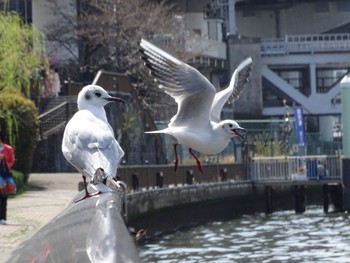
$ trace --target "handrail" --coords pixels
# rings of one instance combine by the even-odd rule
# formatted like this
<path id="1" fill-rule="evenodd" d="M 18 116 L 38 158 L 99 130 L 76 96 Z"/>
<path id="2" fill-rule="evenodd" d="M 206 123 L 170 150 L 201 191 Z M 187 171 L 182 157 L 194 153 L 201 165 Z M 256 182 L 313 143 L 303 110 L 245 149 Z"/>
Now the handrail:
<path id="1" fill-rule="evenodd" d="M 59 109 L 68 104 L 68 103 L 69 102 L 65 101 L 63 102 L 51 109 L 39 115 L 39 119 L 41 119 L 55 111 Z"/>
<path id="2" fill-rule="evenodd" d="M 305 53 L 328 52 L 339 52 L 350 51 L 350 34 L 312 34 L 308 35 L 287 35 L 283 38 L 266 39 L 262 39 L 261 46 L 261 53 L 264 55 L 270 55 L 298 53 Z"/>
<path id="3" fill-rule="evenodd" d="M 54 133 L 64 128 L 68 120 L 68 110 L 69 102 L 65 101 L 47 111 L 39 116 L 40 124 L 40 138 L 42 139 L 46 139 L 49 135 Z"/>
<path id="4" fill-rule="evenodd" d="M 335 179 L 337 180 L 341 178 L 341 156 L 335 155 L 330 156 L 328 155 L 312 155 L 310 156 L 290 156 L 268 157 L 256 157 L 252 159 L 251 166 L 252 166 L 250 178 L 255 181 L 264 181 L 287 180 L 291 181 L 302 180 L 316 180 Z"/>

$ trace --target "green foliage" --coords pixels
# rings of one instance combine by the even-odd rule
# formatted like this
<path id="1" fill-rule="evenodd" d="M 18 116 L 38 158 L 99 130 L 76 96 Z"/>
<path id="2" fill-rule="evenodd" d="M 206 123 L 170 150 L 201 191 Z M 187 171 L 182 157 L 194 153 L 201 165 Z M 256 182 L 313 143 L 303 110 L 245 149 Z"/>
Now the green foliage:
<path id="1" fill-rule="evenodd" d="M 127 162 L 129 153 L 131 150 L 132 144 L 137 142 L 140 138 L 142 132 L 139 124 L 143 122 L 140 121 L 140 115 L 136 107 L 132 104 L 127 104 L 129 105 L 124 105 L 124 110 L 122 114 L 122 125 L 123 139 L 121 142 L 123 150 L 124 148 L 125 154 L 125 158 Z"/>
<path id="2" fill-rule="evenodd" d="M 25 24 L 17 14 L 8 12 L 0 12 L 0 92 L 7 91 L 22 93 L 28 98 L 30 91 L 30 82 L 32 71 L 41 64 L 45 64 L 47 60 L 44 54 L 42 34 L 31 25 Z"/>
<path id="3" fill-rule="evenodd" d="M 277 140 L 271 140 L 270 135 L 268 132 L 263 132 L 258 135 L 254 136 L 256 137 L 255 142 L 255 155 L 260 157 L 264 157 L 275 156 L 283 155 L 283 145 Z"/>
<path id="4" fill-rule="evenodd" d="M 24 181 L 26 184 L 32 165 L 32 157 L 39 138 L 39 122 L 37 110 L 33 102 L 19 94 L 1 91 L 0 94 L 0 129 L 4 131 L 7 135 L 8 140 L 7 141 L 15 149 L 16 160 L 14 168 L 24 173 L 25 176 Z"/>
<path id="5" fill-rule="evenodd" d="M 16 182 L 17 192 L 17 194 L 23 193 L 26 189 L 25 182 L 25 175 L 21 172 L 12 169 L 11 171 L 14 178 Z"/>

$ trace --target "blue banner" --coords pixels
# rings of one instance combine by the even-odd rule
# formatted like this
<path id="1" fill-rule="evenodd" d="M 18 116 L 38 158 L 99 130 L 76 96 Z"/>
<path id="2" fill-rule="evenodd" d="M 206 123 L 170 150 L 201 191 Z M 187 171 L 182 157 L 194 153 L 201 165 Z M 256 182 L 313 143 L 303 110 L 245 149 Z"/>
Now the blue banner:
<path id="1" fill-rule="evenodd" d="M 304 121 L 303 108 L 301 107 L 296 107 L 294 108 L 295 124 L 295 128 L 297 133 L 297 137 L 298 145 L 301 146 L 305 146 L 305 128 Z"/>

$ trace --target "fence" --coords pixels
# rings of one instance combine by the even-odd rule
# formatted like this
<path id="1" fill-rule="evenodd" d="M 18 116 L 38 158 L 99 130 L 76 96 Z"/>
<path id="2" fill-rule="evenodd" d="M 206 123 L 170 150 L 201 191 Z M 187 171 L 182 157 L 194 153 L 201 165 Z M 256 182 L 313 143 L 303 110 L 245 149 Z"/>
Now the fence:
<path id="1" fill-rule="evenodd" d="M 314 155 L 316 156 L 307 156 L 267 157 L 253 158 L 251 165 L 251 171 L 250 178 L 255 181 L 271 181 L 290 180 L 294 181 L 301 180 L 310 180 L 333 179 L 341 179 L 341 160 L 340 156 Z"/>
<path id="2" fill-rule="evenodd" d="M 64 129 L 65 125 L 67 124 L 69 107 L 69 103 L 67 102 L 62 102 L 62 103 L 56 106 L 48 111 L 44 113 L 39 116 L 40 122 L 40 135 L 41 139 L 46 139 L 49 135 L 54 134 L 59 130 Z"/>
<path id="3" fill-rule="evenodd" d="M 189 166 L 180 165 L 175 173 L 173 165 L 158 165 L 154 166 L 150 165 L 128 166 L 121 166 L 118 170 L 118 178 L 123 181 L 131 188 L 135 191 L 145 188 L 157 188 L 178 186 L 195 184 L 196 183 L 203 183 L 234 180 L 247 180 L 244 165 L 240 164 L 202 164 L 203 174 L 202 174 L 197 171 L 195 166 L 187 165 Z"/>
<path id="4" fill-rule="evenodd" d="M 269 39 L 264 39 L 261 44 L 261 53 L 264 55 L 279 55 L 297 53 L 306 53 L 329 52 L 348 52 L 350 49 L 350 34 L 317 34 L 315 35 L 287 35 L 283 38 Z"/>

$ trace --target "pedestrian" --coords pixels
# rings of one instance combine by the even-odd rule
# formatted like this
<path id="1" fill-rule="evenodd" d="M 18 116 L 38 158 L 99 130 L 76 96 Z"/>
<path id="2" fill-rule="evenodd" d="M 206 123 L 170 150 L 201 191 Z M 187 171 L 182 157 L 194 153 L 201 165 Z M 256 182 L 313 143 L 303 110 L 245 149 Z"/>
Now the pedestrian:
<path id="1" fill-rule="evenodd" d="M 52 66 L 54 76 L 53 87 L 54 97 L 58 97 L 61 90 L 60 78 L 58 73 L 58 69 L 57 68 Z"/>
<path id="2" fill-rule="evenodd" d="M 13 148 L 9 145 L 5 143 L 6 139 L 5 135 L 6 134 L 1 131 L 0 132 L 0 159 L 1 163 L 4 162 L 8 163 L 7 164 L 9 170 L 13 167 L 15 161 L 15 157 Z M 7 216 L 7 195 L 1 195 L 0 193 L 0 224 L 6 224 Z M 1 165 L 0 173 L 4 172 L 3 171 L 3 166 Z"/>

